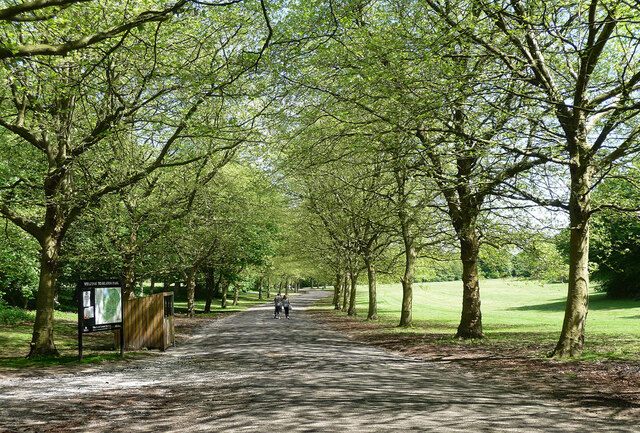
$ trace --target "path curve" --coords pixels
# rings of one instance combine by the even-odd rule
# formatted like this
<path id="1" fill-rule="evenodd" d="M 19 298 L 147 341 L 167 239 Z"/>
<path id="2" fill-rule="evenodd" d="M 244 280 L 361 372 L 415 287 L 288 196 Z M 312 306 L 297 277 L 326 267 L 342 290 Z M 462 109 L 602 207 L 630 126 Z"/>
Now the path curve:
<path id="1" fill-rule="evenodd" d="M 325 328 L 305 314 L 305 308 L 328 292 L 310 291 L 294 297 L 292 320 L 273 320 L 271 304 L 262 306 L 210 323 L 184 345 L 174 348 L 155 358 L 88 368 L 80 373 L 24 378 L 12 377 L 0 379 L 0 431 L 181 432 L 213 431 L 280 432 L 368 432 L 381 431 L 495 432 L 500 431 L 524 432 L 541 431 L 558 432 L 579 431 L 638 432 L 640 428 L 633 422 L 585 416 L 584 412 L 560 407 L 557 402 L 514 391 L 498 383 L 477 379 L 459 369 L 391 354 L 370 346 L 358 343 Z"/>

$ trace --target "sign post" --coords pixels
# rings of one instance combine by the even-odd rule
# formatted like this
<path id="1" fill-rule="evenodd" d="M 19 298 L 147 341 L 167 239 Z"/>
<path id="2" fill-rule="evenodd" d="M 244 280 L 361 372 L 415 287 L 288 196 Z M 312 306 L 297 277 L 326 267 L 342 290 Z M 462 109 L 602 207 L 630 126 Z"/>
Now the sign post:
<path id="1" fill-rule="evenodd" d="M 108 331 L 118 329 L 120 330 L 120 352 L 122 357 L 124 353 L 123 309 L 122 292 L 122 286 L 119 280 L 106 280 L 102 281 L 79 281 L 77 286 L 78 300 L 78 341 L 79 361 L 82 361 L 82 337 L 84 333 L 103 331 Z"/>

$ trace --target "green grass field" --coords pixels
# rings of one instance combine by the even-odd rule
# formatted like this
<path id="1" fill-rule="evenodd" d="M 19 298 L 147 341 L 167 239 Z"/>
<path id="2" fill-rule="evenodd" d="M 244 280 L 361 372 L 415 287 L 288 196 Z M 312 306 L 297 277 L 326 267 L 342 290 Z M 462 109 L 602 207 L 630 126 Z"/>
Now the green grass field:
<path id="1" fill-rule="evenodd" d="M 481 344 L 515 344 L 535 341 L 543 350 L 550 350 L 557 341 L 562 326 L 567 288 L 565 284 L 543 284 L 529 281 L 507 280 L 481 280 L 480 285 L 483 321 L 483 328 L 487 338 Z M 593 292 L 590 297 L 589 312 L 586 327 L 585 358 L 622 358 L 637 357 L 640 350 L 640 302 L 615 300 L 608 299 L 604 293 Z M 459 323 L 462 304 L 462 282 L 421 283 L 414 285 L 413 310 L 414 329 L 397 329 L 393 332 L 453 335 Z M 382 321 L 399 322 L 402 291 L 400 284 L 378 285 L 378 312 Z M 359 286 L 357 300 L 359 318 L 366 318 L 368 306 L 368 286 Z M 463 344 L 480 344 L 468 342 Z"/>

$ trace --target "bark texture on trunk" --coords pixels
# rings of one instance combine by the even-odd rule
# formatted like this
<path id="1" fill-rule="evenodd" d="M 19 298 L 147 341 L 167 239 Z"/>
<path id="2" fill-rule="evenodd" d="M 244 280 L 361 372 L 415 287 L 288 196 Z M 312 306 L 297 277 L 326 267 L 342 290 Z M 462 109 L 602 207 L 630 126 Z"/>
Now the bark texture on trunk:
<path id="1" fill-rule="evenodd" d="M 224 281 L 221 285 L 221 308 L 226 308 L 227 306 L 227 296 L 228 290 L 230 283 L 226 281 Z"/>
<path id="2" fill-rule="evenodd" d="M 462 277 L 463 287 L 463 303 L 460 323 L 457 330 L 456 338 L 483 338 L 481 307 L 479 286 L 478 267 L 479 241 L 477 235 L 472 228 L 459 232 L 461 253 L 461 259 L 463 267 L 463 273 Z"/>
<path id="3" fill-rule="evenodd" d="M 221 294 L 221 288 L 222 280 L 222 276 L 220 276 L 217 281 L 214 285 L 213 292 L 213 298 L 216 299 L 220 299 L 222 295 Z"/>
<path id="4" fill-rule="evenodd" d="M 136 286 L 135 263 L 135 258 L 130 255 L 125 254 L 124 258 L 124 262 L 122 271 L 123 275 L 123 299 L 131 300 L 136 298 L 135 291 Z"/>
<path id="5" fill-rule="evenodd" d="M 206 313 L 210 313 L 211 311 L 212 298 L 211 293 L 208 289 L 207 292 L 207 294 L 205 302 L 205 306 L 203 312 Z"/>
<path id="6" fill-rule="evenodd" d="M 343 287 L 343 304 L 341 310 L 343 312 L 347 312 L 348 308 L 350 290 L 349 289 L 349 279 L 350 277 L 348 272 L 344 274 Z"/>
<path id="7" fill-rule="evenodd" d="M 215 271 L 211 268 L 206 269 L 205 287 L 206 297 L 205 302 L 204 313 L 209 313 L 211 310 L 211 306 L 213 298 L 215 281 Z"/>
<path id="8" fill-rule="evenodd" d="M 559 358 L 575 357 L 582 354 L 584 343 L 586 318 L 588 313 L 589 269 L 589 243 L 590 239 L 589 224 L 591 208 L 591 172 L 587 167 L 571 167 L 570 224 L 570 242 L 568 291 L 562 330 L 559 340 L 552 354 Z"/>
<path id="9" fill-rule="evenodd" d="M 233 301 L 232 305 L 234 306 L 238 305 L 239 292 L 239 288 L 237 284 L 234 284 L 234 294 Z"/>
<path id="10" fill-rule="evenodd" d="M 264 278 L 260 277 L 258 285 L 259 300 L 263 300 L 263 279 Z"/>
<path id="11" fill-rule="evenodd" d="M 136 298 L 135 292 L 137 281 L 137 277 L 135 272 L 135 268 L 137 259 L 138 225 L 134 223 L 131 228 L 131 231 L 129 237 L 126 242 L 122 242 L 120 247 L 123 253 L 123 267 L 122 271 L 123 281 L 123 298 L 129 300 Z"/>
<path id="12" fill-rule="evenodd" d="M 353 272 L 351 275 L 351 288 L 349 301 L 348 316 L 357 316 L 356 303 L 356 295 L 357 281 L 360 274 Z"/>
<path id="13" fill-rule="evenodd" d="M 28 359 L 39 356 L 58 356 L 59 354 L 55 346 L 53 333 L 54 327 L 54 310 L 55 288 L 57 282 L 58 272 L 59 249 L 60 247 L 58 239 L 51 237 L 47 237 L 44 241 L 42 247 L 40 274 L 36 304 L 37 309 Z"/>
<path id="14" fill-rule="evenodd" d="M 189 272 L 184 274 L 185 278 L 185 282 L 187 289 L 187 310 L 188 317 L 193 318 L 195 315 L 195 293 L 196 281 L 197 267 L 192 267 Z"/>
<path id="15" fill-rule="evenodd" d="M 370 258 L 366 257 L 365 262 L 367 269 L 368 280 L 369 294 L 369 300 L 367 320 L 378 320 L 377 305 L 377 298 L 376 275 L 375 266 Z"/>
<path id="16" fill-rule="evenodd" d="M 332 303 L 334 305 L 334 309 L 336 310 L 340 310 L 340 304 L 341 286 L 342 276 L 340 272 L 336 273 L 336 279 L 334 285 L 334 295 Z"/>
<path id="17" fill-rule="evenodd" d="M 417 252 L 413 243 L 413 239 L 405 239 L 405 270 L 404 275 L 401 279 L 403 294 L 399 327 L 409 327 L 413 326 L 412 319 L 412 289 L 415 270 L 415 264 L 417 256 Z"/>

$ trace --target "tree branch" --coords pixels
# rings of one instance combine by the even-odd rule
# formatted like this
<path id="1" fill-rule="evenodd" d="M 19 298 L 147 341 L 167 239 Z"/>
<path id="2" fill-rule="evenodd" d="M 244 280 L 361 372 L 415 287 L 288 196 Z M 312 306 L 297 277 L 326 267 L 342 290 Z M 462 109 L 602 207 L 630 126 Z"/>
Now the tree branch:
<path id="1" fill-rule="evenodd" d="M 24 14 L 31 13 L 49 8 L 70 6 L 74 4 L 93 1 L 94 0 L 35 0 L 31 1 L 28 1 L 12 6 L 0 10 L 0 21 L 17 21 L 21 22 L 26 21 L 36 21 L 48 18 L 52 15 L 43 18 L 41 17 L 25 18 L 19 16 Z"/>
<path id="2" fill-rule="evenodd" d="M 32 145 L 41 151 L 45 151 L 46 147 L 44 143 L 40 140 L 30 131 L 27 128 L 13 124 L 8 123 L 0 118 L 0 126 L 10 131 L 19 136 Z"/>
<path id="3" fill-rule="evenodd" d="M 63 56 L 70 52 L 85 48 L 102 41 L 116 37 L 122 33 L 137 27 L 142 24 L 149 22 L 166 20 L 174 13 L 182 8 L 189 0 L 180 0 L 169 8 L 159 11 L 147 11 L 140 14 L 129 22 L 112 27 L 104 31 L 85 36 L 68 42 L 63 44 L 32 44 L 18 45 L 14 47 L 0 46 L 0 59 L 11 58 L 26 57 L 39 55 L 48 56 Z"/>
<path id="4" fill-rule="evenodd" d="M 44 238 L 43 229 L 35 223 L 35 222 L 24 217 L 9 207 L 9 206 L 3 197 L 0 206 L 0 214 L 37 239 L 40 244 L 43 244 Z M 22 180 L 18 180 L 9 188 L 12 189 L 22 182 Z M 9 192 L 10 196 L 13 192 Z"/>

